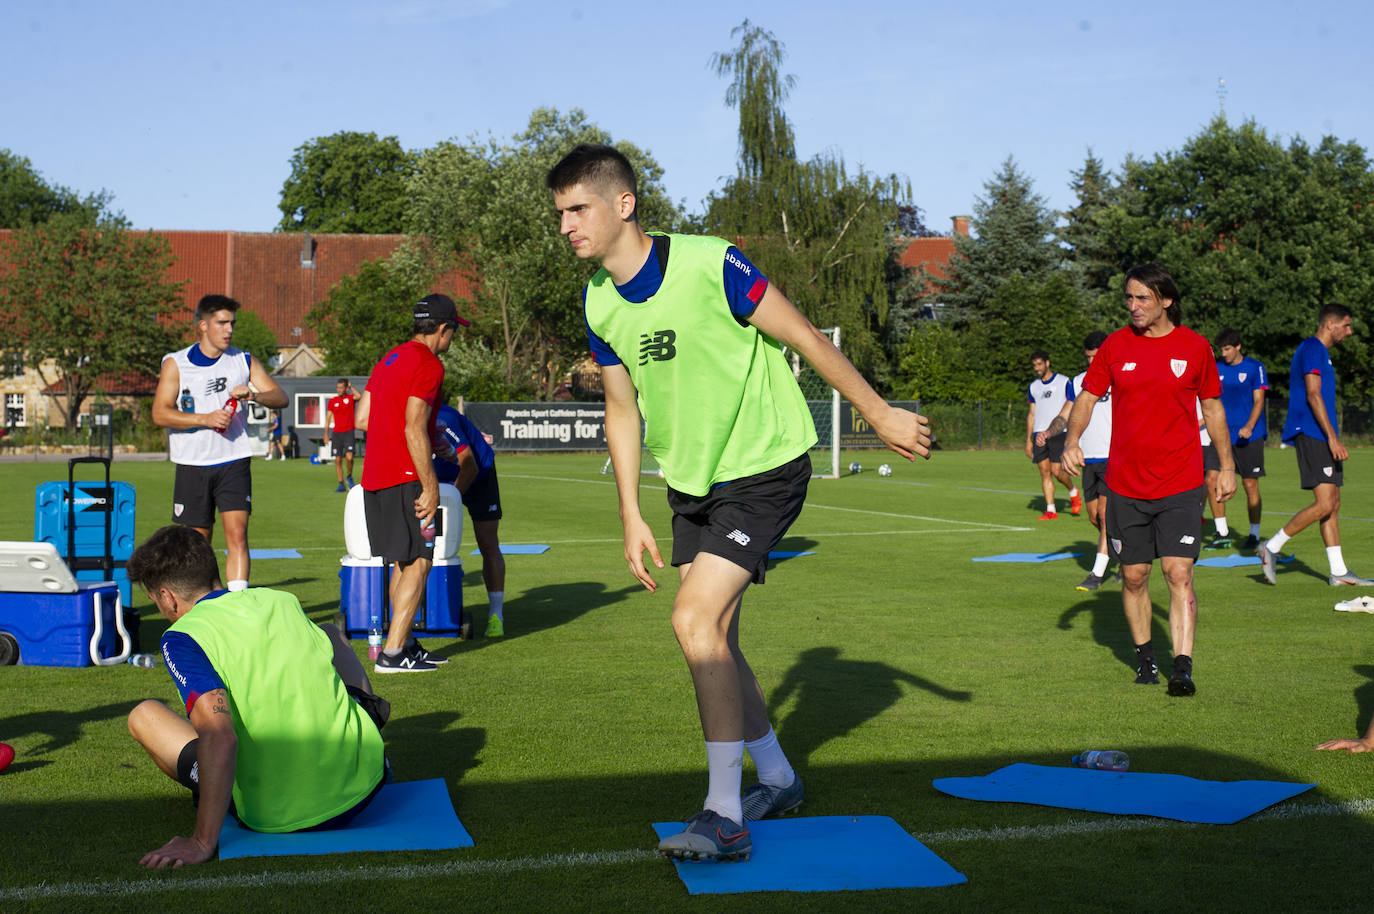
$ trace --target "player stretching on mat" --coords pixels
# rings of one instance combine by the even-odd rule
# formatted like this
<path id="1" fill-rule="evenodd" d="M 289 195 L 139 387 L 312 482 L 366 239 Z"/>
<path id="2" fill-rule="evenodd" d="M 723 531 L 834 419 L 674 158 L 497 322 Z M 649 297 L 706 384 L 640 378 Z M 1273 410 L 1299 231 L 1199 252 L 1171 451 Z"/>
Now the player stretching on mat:
<path id="1" fill-rule="evenodd" d="M 662 569 L 661 551 L 639 508 L 641 417 L 646 424 L 643 442 L 664 472 L 672 514 L 673 561 L 681 580 L 672 608 L 672 625 L 692 675 L 705 742 L 710 780 L 704 809 L 690 818 L 683 831 L 660 842 L 661 852 L 682 859 L 745 859 L 753 847 L 746 821 L 792 811 L 801 805 L 804 790 L 770 727 L 762 691 L 738 644 L 742 594 L 751 582 L 763 582 L 768 554 L 801 511 L 811 470 L 808 452 L 817 439 L 806 403 L 778 342 L 802 354 L 823 378 L 854 404 L 886 444 L 908 460 L 929 456 L 930 429 L 925 418 L 887 405 L 834 346 L 728 242 L 711 237 L 647 234 L 636 220 L 637 182 L 628 160 L 612 147 L 584 145 L 572 150 L 546 177 L 566 236 L 577 256 L 602 265 L 585 289 L 584 304 L 591 347 L 601 369 L 606 399 L 606 432 L 616 483 L 629 571 L 653 594 L 659 586 L 645 566 L 644 553 Z M 760 782 L 741 794 L 743 755 L 747 749 L 758 770 Z"/>

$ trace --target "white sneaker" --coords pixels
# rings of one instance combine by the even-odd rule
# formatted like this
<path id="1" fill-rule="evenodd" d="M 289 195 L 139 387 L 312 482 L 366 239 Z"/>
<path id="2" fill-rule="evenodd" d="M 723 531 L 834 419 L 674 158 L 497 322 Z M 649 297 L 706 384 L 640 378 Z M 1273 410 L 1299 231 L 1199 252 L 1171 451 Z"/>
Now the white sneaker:
<path id="1" fill-rule="evenodd" d="M 273 459 L 273 456 L 270 452 L 266 457 L 265 459 L 269 461 Z"/>
<path id="2" fill-rule="evenodd" d="M 1374 597 L 1367 596 L 1363 596 L 1358 598 L 1335 604 L 1334 609 L 1339 612 L 1358 612 L 1374 614 Z"/>

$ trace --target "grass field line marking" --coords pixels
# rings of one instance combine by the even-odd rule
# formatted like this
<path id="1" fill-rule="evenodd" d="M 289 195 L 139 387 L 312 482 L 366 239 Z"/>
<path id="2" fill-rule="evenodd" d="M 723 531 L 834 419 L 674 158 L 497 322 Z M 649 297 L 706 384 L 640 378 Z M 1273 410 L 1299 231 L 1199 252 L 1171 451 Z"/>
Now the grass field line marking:
<path id="1" fill-rule="evenodd" d="M 332 884 L 344 881 L 372 881 L 514 873 L 588 866 L 610 867 L 661 859 L 656 850 L 630 850 L 559 854 L 508 859 L 480 860 L 453 860 L 440 863 L 390 866 L 375 866 L 180 878 L 170 874 L 145 878 L 35 885 L 0 889 L 0 901 L 29 901 L 81 897 L 128 897 L 175 891 L 209 891 L 232 889 Z M 1148 817 L 1132 816 L 1098 820 L 1075 820 L 1053 825 L 960 829 L 929 833 L 913 832 L 913 837 L 927 845 L 980 841 L 997 842 L 1052 839 L 1064 836 L 1117 831 L 1200 827 L 1196 824 Z M 1366 815 L 1374 813 L 1374 799 L 1362 798 L 1338 803 L 1287 804 L 1257 814 L 1246 821 L 1270 821 L 1341 815 Z"/>

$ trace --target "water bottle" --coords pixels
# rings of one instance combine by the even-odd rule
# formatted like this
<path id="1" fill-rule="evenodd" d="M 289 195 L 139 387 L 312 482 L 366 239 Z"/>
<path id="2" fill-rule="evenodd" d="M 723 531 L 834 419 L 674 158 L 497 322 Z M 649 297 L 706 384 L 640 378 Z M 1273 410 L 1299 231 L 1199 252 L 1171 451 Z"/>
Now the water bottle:
<path id="1" fill-rule="evenodd" d="M 237 411 L 239 406 L 239 402 L 234 396 L 227 399 L 223 408 L 230 414 L 232 424 L 232 418 Z M 215 429 L 222 435 L 227 435 L 231 426 L 221 429 Z"/>
<path id="2" fill-rule="evenodd" d="M 179 407 L 182 412 L 191 413 L 195 413 L 195 400 L 188 388 L 183 388 L 179 401 Z"/>
<path id="3" fill-rule="evenodd" d="M 377 660 L 383 648 L 383 636 L 380 619 L 376 613 L 370 616 L 370 625 L 367 639 L 369 660 Z"/>
<path id="4" fill-rule="evenodd" d="M 1081 768 L 1114 771 L 1127 771 L 1129 766 L 1129 759 L 1127 753 L 1117 750 L 1086 750 L 1082 753 L 1072 757 L 1071 764 Z"/>
<path id="5" fill-rule="evenodd" d="M 136 667 L 150 669 L 156 667 L 158 663 L 158 656 L 154 654 L 144 653 L 137 653 L 129 656 L 128 663 Z"/>

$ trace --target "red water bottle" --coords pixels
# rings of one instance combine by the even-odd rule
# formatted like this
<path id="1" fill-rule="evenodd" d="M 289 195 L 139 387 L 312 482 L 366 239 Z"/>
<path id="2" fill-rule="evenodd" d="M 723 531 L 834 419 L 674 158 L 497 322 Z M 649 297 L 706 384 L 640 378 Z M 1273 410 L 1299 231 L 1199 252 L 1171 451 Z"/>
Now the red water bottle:
<path id="1" fill-rule="evenodd" d="M 231 425 L 233 417 L 238 410 L 239 402 L 237 398 L 229 397 L 223 408 L 229 413 Z M 226 426 L 225 428 L 216 430 L 222 435 L 226 435 L 230 426 Z"/>

